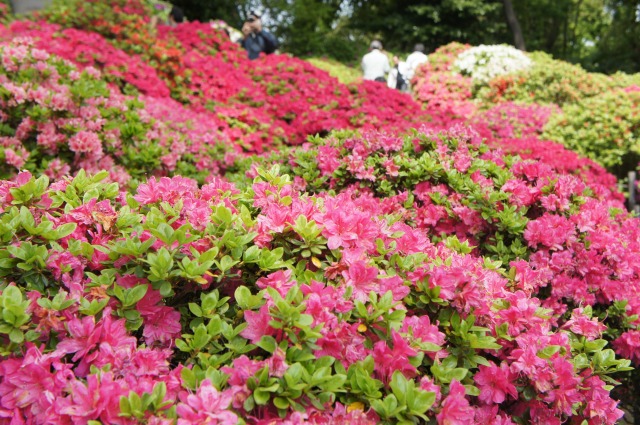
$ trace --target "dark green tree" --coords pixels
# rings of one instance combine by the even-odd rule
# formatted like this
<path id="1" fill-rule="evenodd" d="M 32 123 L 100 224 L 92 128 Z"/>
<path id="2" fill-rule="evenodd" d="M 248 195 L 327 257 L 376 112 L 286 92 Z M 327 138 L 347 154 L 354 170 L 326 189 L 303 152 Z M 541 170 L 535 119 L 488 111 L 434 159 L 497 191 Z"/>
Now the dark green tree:
<path id="1" fill-rule="evenodd" d="M 640 72 L 640 1 L 622 0 L 606 0 L 605 9 L 610 19 L 610 25 L 602 30 L 596 44 L 596 53 L 589 59 L 593 60 L 590 65 L 593 69 L 605 72 L 612 72 L 618 70 L 630 73 Z"/>
<path id="2" fill-rule="evenodd" d="M 596 38 L 602 31 L 603 27 L 609 25 L 605 15 L 604 0 L 513 0 L 514 10 L 518 17 L 527 46 L 528 50 L 540 50 L 551 54 L 557 58 L 578 62 L 589 53 L 590 49 L 595 45 Z"/>
<path id="3" fill-rule="evenodd" d="M 259 6 L 259 2 L 252 0 L 236 0 L 232 1 L 218 0 L 171 0 L 172 3 L 182 9 L 189 20 L 195 20 L 203 22 L 211 20 L 223 20 L 233 27 L 240 28 L 242 23 L 252 8 Z"/>
<path id="4" fill-rule="evenodd" d="M 343 0 L 262 0 L 262 4 L 276 25 L 274 29 L 282 44 L 282 48 L 286 51 L 299 56 L 314 55 L 323 55 L 340 56 L 339 58 L 347 60 L 352 53 L 349 41 L 349 35 L 345 30 L 344 21 L 341 17 L 341 8 L 344 2 Z"/>
<path id="5" fill-rule="evenodd" d="M 365 33 L 380 37 L 387 48 L 407 51 L 417 42 L 422 42 L 431 50 L 453 41 L 466 42 L 472 44 L 485 44 L 511 41 L 511 36 L 506 24 L 502 1 L 498 0 L 483 1 L 479 0 L 442 0 L 429 2 L 410 0 L 353 0 L 351 24 Z"/>

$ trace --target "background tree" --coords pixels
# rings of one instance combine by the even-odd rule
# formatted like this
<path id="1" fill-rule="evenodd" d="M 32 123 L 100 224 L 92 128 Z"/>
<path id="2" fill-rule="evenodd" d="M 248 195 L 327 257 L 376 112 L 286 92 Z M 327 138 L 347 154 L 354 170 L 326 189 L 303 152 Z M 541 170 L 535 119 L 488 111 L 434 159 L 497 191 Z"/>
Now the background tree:
<path id="1" fill-rule="evenodd" d="M 503 3 L 507 22 L 513 34 L 514 40 L 514 45 L 519 49 L 524 51 L 526 48 L 520 24 L 516 14 L 511 0 L 503 0 Z"/>
<path id="2" fill-rule="evenodd" d="M 380 38 L 386 49 L 396 52 L 408 52 L 416 42 L 422 42 L 431 51 L 454 40 L 474 45 L 503 43 L 514 44 L 529 51 L 542 50 L 557 58 L 580 64 L 590 71 L 614 72 L 619 69 L 628 72 L 640 72 L 640 0 L 435 0 L 427 2 L 419 0 L 238 0 L 233 2 L 218 0 L 173 0 L 174 4 L 182 7 L 188 18 L 202 21 L 221 19 L 238 28 L 251 9 L 256 8 L 265 12 L 264 24 L 278 35 L 283 50 L 299 56 L 326 56 L 353 63 L 364 53 L 371 39 Z"/>
<path id="3" fill-rule="evenodd" d="M 590 67 L 595 70 L 606 72 L 618 70 L 625 72 L 640 72 L 640 1 L 620 0 L 606 0 L 605 5 L 605 12 L 608 16 L 610 25 L 604 27 L 598 34 L 595 51 L 591 58 Z"/>
<path id="4" fill-rule="evenodd" d="M 522 28 L 523 35 L 529 50 L 540 50 L 551 54 L 557 58 L 578 62 L 583 58 L 591 54 L 591 48 L 595 45 L 597 37 L 610 22 L 605 13 L 604 0 L 513 0 L 513 6 Z"/>
<path id="5" fill-rule="evenodd" d="M 422 42 L 430 51 L 453 40 L 474 44 L 504 42 L 509 33 L 503 16 L 502 1 L 462 0 L 444 0 L 427 2 L 412 0 L 353 0 L 351 4 L 352 12 L 350 22 L 352 26 L 367 34 L 380 37 L 387 48 L 407 51 L 417 42 Z"/>
<path id="6" fill-rule="evenodd" d="M 348 61 L 353 57 L 357 50 L 353 42 L 353 38 L 345 26 L 346 18 L 342 8 L 346 3 L 342 0 L 262 0 L 262 4 L 272 21 L 276 24 L 275 31 L 284 50 L 298 56 L 321 55 L 327 55 Z"/>
<path id="7" fill-rule="evenodd" d="M 197 20 L 203 22 L 220 19 L 226 22 L 231 26 L 239 28 L 251 9 L 260 6 L 260 2 L 252 0 L 236 0 L 232 1 L 216 0 L 171 0 L 171 3 L 181 8 L 189 20 Z"/>

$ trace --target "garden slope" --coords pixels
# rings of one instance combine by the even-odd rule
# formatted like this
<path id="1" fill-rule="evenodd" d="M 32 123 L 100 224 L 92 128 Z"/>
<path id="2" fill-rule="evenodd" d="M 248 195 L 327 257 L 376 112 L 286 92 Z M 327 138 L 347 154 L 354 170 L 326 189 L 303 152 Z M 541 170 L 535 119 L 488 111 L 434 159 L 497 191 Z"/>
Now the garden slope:
<path id="1" fill-rule="evenodd" d="M 610 394 L 613 378 L 622 379 L 631 395 L 638 378 L 628 373 L 630 363 L 640 361 L 640 253 L 638 220 L 625 213 L 613 177 L 600 166 L 556 145 L 538 140 L 538 120 L 545 120 L 549 110 L 532 106 L 525 121 L 507 103 L 485 113 L 496 118 L 463 126 L 475 116 L 456 108 L 468 106 L 444 96 L 423 110 L 407 96 L 374 83 L 345 86 L 296 58 L 276 54 L 251 63 L 210 26 L 195 23 L 159 29 L 157 37 L 135 39 L 133 29 L 143 21 L 135 2 L 123 2 L 126 19 L 95 1 L 78 12 L 86 21 L 51 15 L 51 23 L 16 22 L 2 31 L 6 40 L 29 35 L 33 41 L 14 40 L 2 46 L 4 175 L 13 179 L 0 182 L 0 423 L 615 423 L 623 414 Z M 112 170 L 90 178 L 81 170 L 74 178 L 64 176 L 81 168 Z M 269 155 L 247 159 L 245 153 L 268 151 Z M 323 134 L 301 145 L 308 134 Z"/>

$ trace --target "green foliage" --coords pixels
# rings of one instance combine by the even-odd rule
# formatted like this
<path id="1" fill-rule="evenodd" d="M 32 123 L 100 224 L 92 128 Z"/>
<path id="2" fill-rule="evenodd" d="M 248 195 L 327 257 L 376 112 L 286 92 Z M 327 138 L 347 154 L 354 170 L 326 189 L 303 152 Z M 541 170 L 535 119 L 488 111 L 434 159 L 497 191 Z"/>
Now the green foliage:
<path id="1" fill-rule="evenodd" d="M 475 44 L 490 44 L 504 41 L 509 36 L 503 16 L 501 1 L 459 0 L 444 0 L 432 2 L 425 2 L 409 0 L 399 1 L 383 0 L 350 2 L 353 9 L 351 20 L 352 27 L 380 38 L 387 49 L 409 51 L 416 42 L 423 42 L 430 52 L 438 47 L 453 41 Z"/>
<path id="2" fill-rule="evenodd" d="M 561 106 L 566 104 L 579 102 L 586 97 L 594 96 L 606 90 L 609 86 L 609 80 L 605 75 L 590 73 L 586 71 L 578 65 L 574 65 L 564 61 L 554 59 L 545 53 L 536 52 L 531 54 L 534 65 L 528 70 L 515 74 L 496 78 L 489 82 L 488 86 L 481 87 L 476 96 L 484 102 L 495 103 L 506 100 L 513 101 L 543 103 L 554 103 Z"/>
<path id="3" fill-rule="evenodd" d="M 115 0 L 107 2 L 97 1 L 69 0 L 53 0 L 51 4 L 41 15 L 49 22 L 56 23 L 65 28 L 73 28 L 84 29 L 101 34 L 106 38 L 114 42 L 117 46 L 130 53 L 146 54 L 145 49 L 152 45 L 154 41 L 148 34 L 151 30 L 149 22 L 153 10 L 151 3 L 143 0 L 132 1 L 128 0 Z M 140 45 L 136 45 L 126 42 L 134 35 Z M 128 13 L 123 13 L 124 9 Z"/>
<path id="4" fill-rule="evenodd" d="M 434 403 L 436 399 L 436 394 L 432 392 L 428 392 L 416 387 L 415 382 L 404 377 L 401 372 L 396 370 L 389 385 L 393 393 L 380 400 L 375 400 L 372 404 L 373 409 L 385 420 L 395 420 L 401 423 L 420 423 L 420 420 L 425 421 L 429 420 L 425 414 Z"/>
<path id="5" fill-rule="evenodd" d="M 640 15 L 638 0 L 603 0 L 605 10 L 608 14 L 606 21 L 608 25 L 599 31 L 595 51 L 588 59 L 590 68 L 596 70 L 604 72 L 621 71 L 631 73 L 640 71 Z"/>
<path id="6" fill-rule="evenodd" d="M 513 0 L 513 5 L 522 29 L 526 42 L 527 49 L 531 51 L 544 51 L 551 54 L 555 57 L 574 62 L 580 62 L 588 58 L 596 49 L 595 45 L 599 38 L 611 23 L 606 11 L 602 0 Z"/>
<path id="7" fill-rule="evenodd" d="M 588 98 L 579 103 L 564 106 L 562 115 L 552 116 L 541 137 L 564 144 L 568 148 L 593 159 L 612 171 L 623 165 L 627 166 L 636 164 L 640 158 L 640 91 L 627 91 L 620 89 L 609 90 L 599 95 Z"/>
<path id="8" fill-rule="evenodd" d="M 327 71 L 332 76 L 337 78 L 342 84 L 350 84 L 359 81 L 362 77 L 362 72 L 358 69 L 345 65 L 337 61 L 327 58 L 312 57 L 307 59 L 311 64 L 320 69 Z"/>
<path id="9" fill-rule="evenodd" d="M 25 339 L 32 341 L 38 336 L 32 331 L 28 332 L 26 336 L 24 331 L 23 326 L 29 322 L 31 315 L 27 312 L 30 302 L 26 300 L 18 287 L 14 286 L 5 286 L 0 295 L 0 335 L 7 335 L 9 339 L 9 344 L 0 346 L 0 356 L 6 356 L 22 345 Z"/>

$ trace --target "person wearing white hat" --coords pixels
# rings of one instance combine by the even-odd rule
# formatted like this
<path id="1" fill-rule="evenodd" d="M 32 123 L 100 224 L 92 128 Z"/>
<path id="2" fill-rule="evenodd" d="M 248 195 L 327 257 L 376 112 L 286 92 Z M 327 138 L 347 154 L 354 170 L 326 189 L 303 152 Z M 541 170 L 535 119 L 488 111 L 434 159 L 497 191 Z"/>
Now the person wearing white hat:
<path id="1" fill-rule="evenodd" d="M 370 45 L 369 52 L 363 58 L 361 64 L 365 80 L 374 80 L 383 82 L 387 82 L 385 76 L 391 69 L 387 55 L 381 51 L 382 49 L 382 43 L 377 40 L 373 40 Z"/>

